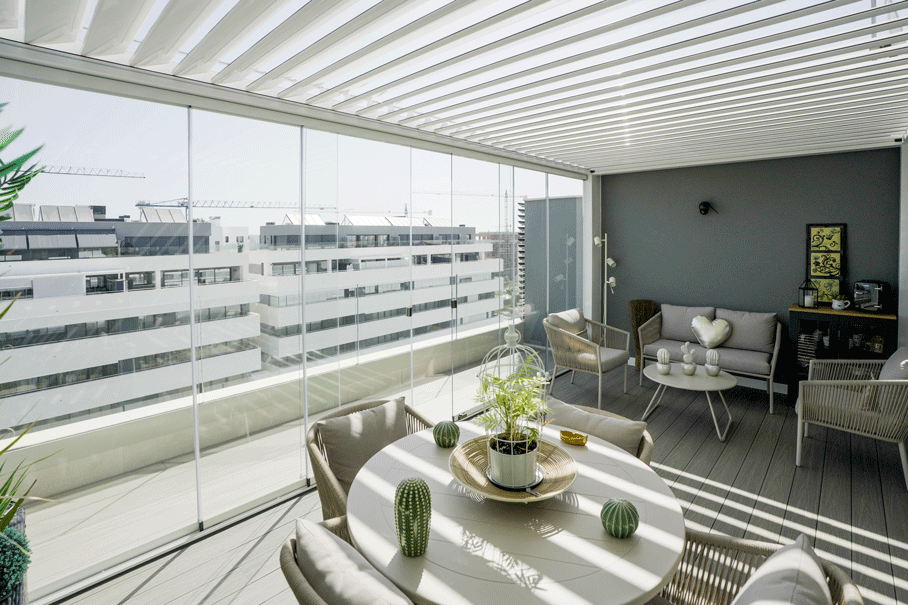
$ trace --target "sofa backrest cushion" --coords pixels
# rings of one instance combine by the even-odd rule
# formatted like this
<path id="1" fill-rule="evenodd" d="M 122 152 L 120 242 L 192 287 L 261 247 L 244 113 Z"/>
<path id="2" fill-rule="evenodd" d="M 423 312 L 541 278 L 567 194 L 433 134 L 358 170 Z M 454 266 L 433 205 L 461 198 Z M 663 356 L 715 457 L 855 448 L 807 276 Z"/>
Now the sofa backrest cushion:
<path id="1" fill-rule="evenodd" d="M 908 380 L 908 362 L 902 368 L 902 362 L 908 361 L 908 347 L 901 347 L 895 351 L 891 357 L 886 362 L 880 371 L 879 380 Z"/>
<path id="2" fill-rule="evenodd" d="M 548 318 L 550 323 L 556 327 L 575 335 L 587 336 L 587 331 L 586 322 L 582 310 L 578 308 L 556 313 L 550 314 Z"/>
<path id="3" fill-rule="evenodd" d="M 326 603 L 352 605 L 411 605 L 412 601 L 384 576 L 375 569 L 357 550 L 327 529 L 312 521 L 300 518 L 296 523 L 297 564 L 314 590 Z"/>
<path id="4" fill-rule="evenodd" d="M 684 341 L 697 341 L 696 337 L 692 329 L 692 322 L 695 317 L 703 315 L 710 321 L 716 318 L 715 307 L 689 307 L 661 304 L 662 318 L 662 338 L 671 340 Z"/>
<path id="5" fill-rule="evenodd" d="M 353 480 L 360 469 L 371 457 L 386 446 L 407 435 L 406 420 L 406 410 L 403 397 L 402 397 L 371 408 L 338 417 L 319 420 L 317 426 L 329 466 L 346 493 L 348 493 Z"/>
<path id="6" fill-rule="evenodd" d="M 723 347 L 758 351 L 771 354 L 774 350 L 777 320 L 777 315 L 773 313 L 757 313 L 716 308 L 716 319 L 726 319 L 732 327 L 730 338 L 723 343 Z"/>

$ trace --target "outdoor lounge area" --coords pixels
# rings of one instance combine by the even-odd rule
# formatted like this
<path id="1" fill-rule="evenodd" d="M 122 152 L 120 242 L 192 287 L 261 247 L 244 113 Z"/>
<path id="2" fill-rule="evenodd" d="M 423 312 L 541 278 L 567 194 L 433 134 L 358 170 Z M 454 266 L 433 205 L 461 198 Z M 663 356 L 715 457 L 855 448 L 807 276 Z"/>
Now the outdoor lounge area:
<path id="1" fill-rule="evenodd" d="M 697 605 L 775 602 L 908 605 L 908 163 L 908 0 L 0 0 L 0 502 L 0 604 L 116 603 L 327 603 Z"/>

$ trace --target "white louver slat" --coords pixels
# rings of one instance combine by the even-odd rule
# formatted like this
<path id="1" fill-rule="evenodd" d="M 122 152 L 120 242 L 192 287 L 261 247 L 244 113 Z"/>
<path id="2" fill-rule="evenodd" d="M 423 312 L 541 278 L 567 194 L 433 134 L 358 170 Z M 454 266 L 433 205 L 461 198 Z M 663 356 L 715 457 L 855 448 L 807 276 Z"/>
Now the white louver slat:
<path id="1" fill-rule="evenodd" d="M 447 137 L 471 145 L 537 158 L 576 171 L 617 172 L 894 146 L 908 129 L 908 0 L 319 0 L 28 0 L 22 12 L 18 0 L 0 0 L 0 36 L 141 68 L 148 68 L 267 96 L 357 120 L 373 121 L 423 137 Z"/>

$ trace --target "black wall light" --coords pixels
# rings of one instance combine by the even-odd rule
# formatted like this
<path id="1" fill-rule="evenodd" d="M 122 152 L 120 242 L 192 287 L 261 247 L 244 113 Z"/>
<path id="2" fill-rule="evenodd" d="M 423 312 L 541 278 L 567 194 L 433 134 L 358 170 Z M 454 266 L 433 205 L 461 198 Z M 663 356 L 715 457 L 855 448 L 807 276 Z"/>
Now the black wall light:
<path id="1" fill-rule="evenodd" d="M 715 207 L 708 201 L 704 201 L 699 204 L 699 210 L 700 214 L 704 215 L 708 214 L 711 209 L 714 212 L 718 213 Z"/>

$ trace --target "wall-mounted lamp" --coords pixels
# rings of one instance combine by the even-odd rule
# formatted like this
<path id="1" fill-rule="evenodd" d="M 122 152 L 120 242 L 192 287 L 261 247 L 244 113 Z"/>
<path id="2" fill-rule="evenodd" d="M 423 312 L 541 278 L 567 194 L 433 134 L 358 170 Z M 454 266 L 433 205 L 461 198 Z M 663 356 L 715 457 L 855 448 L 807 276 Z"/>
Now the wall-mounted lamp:
<path id="1" fill-rule="evenodd" d="M 606 285 L 608 286 L 613 294 L 616 286 L 616 277 L 607 277 L 607 267 L 617 267 L 616 261 L 607 255 L 607 233 L 601 237 L 595 236 L 593 241 L 595 246 L 602 249 L 604 264 L 602 268 L 603 281 L 602 298 L 603 308 L 602 319 L 602 323 L 607 323 Z"/>
<path id="2" fill-rule="evenodd" d="M 699 204 L 698 208 L 701 215 L 707 215 L 710 210 L 718 214 L 718 212 L 714 206 L 708 201 L 704 201 Z"/>

